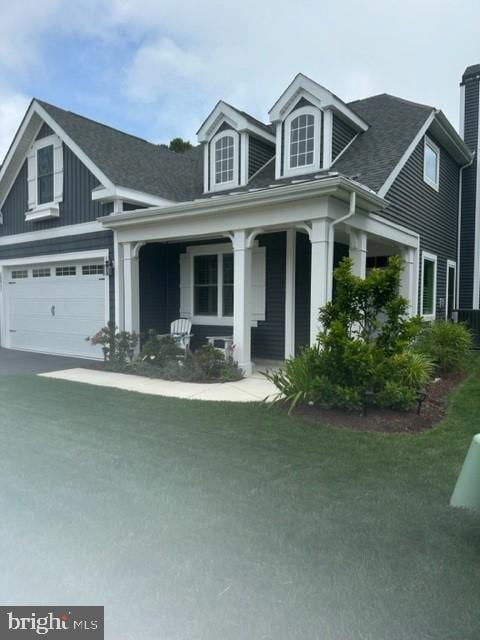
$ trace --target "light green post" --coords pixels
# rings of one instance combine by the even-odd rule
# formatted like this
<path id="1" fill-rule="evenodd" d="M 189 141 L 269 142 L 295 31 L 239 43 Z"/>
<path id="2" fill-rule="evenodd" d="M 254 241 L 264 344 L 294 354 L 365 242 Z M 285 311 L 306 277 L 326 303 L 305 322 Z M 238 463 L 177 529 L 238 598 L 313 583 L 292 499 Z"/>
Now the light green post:
<path id="1" fill-rule="evenodd" d="M 480 434 L 476 434 L 473 439 L 465 460 L 450 501 L 450 505 L 456 507 L 462 507 L 480 512 Z"/>

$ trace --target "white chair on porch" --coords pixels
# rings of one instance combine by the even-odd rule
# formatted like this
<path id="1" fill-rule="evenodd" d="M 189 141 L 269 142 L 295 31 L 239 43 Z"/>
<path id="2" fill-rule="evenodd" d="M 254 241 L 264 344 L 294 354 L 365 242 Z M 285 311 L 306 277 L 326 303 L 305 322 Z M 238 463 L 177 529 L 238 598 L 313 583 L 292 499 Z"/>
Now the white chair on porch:
<path id="1" fill-rule="evenodd" d="M 173 321 L 170 325 L 170 336 L 174 339 L 177 344 L 179 348 L 183 349 L 185 352 L 189 351 L 191 337 L 193 337 L 193 334 L 191 334 L 192 324 L 191 320 L 183 318 L 181 318 Z"/>

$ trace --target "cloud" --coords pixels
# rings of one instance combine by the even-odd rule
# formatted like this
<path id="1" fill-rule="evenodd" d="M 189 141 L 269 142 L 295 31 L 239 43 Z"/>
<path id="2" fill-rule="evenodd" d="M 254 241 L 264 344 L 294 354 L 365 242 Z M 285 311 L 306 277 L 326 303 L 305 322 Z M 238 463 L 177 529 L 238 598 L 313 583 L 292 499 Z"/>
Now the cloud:
<path id="1" fill-rule="evenodd" d="M 5 155 L 11 143 L 20 122 L 20 118 L 27 109 L 29 102 L 29 98 L 19 93 L 11 92 L 8 90 L 3 90 L 0 86 L 0 164 L 2 163 Z"/>

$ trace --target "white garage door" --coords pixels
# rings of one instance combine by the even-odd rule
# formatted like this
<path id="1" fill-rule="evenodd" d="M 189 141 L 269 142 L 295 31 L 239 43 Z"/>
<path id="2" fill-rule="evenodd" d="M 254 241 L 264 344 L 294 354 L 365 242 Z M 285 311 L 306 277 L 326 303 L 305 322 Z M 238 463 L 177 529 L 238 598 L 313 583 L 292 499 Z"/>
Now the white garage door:
<path id="1" fill-rule="evenodd" d="M 102 358 L 101 347 L 93 347 L 85 338 L 92 335 L 105 325 L 106 313 L 106 283 L 103 261 L 91 261 L 17 266 L 7 269 L 6 293 L 7 297 L 7 338 L 10 348 L 73 356 Z"/>

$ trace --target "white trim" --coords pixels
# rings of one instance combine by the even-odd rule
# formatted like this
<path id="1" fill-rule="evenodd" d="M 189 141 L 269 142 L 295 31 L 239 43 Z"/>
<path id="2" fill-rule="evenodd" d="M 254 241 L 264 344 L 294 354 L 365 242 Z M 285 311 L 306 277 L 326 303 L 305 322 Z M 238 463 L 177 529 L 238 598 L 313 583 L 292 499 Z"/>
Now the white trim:
<path id="1" fill-rule="evenodd" d="M 344 118 L 358 131 L 366 131 L 369 125 L 363 120 L 340 99 L 324 87 L 309 78 L 303 74 L 299 73 L 281 95 L 269 111 L 270 121 L 275 122 L 284 118 L 290 109 L 300 98 L 304 96 L 311 102 L 322 108 L 332 108 L 333 110 L 343 114 Z"/>
<path id="2" fill-rule="evenodd" d="M 320 167 L 321 126 L 321 112 L 318 108 L 307 106 L 303 106 L 293 111 L 285 118 L 284 125 L 283 156 L 284 158 L 284 176 L 302 175 L 308 173 L 318 171 Z M 291 127 L 292 121 L 302 115 L 311 115 L 314 119 L 314 138 L 313 161 L 311 164 L 294 167 L 290 166 L 291 157 L 290 153 Z"/>
<path id="3" fill-rule="evenodd" d="M 9 327 L 8 323 L 9 313 L 9 308 L 8 289 L 6 286 L 6 274 L 8 269 L 14 266 L 32 265 L 49 263 L 68 262 L 77 262 L 101 259 L 105 262 L 109 257 L 109 253 L 108 249 L 95 250 L 60 254 L 52 254 L 36 256 L 31 256 L 13 259 L 0 260 L 0 269 L 2 286 L 0 312 L 1 320 L 0 324 L 1 332 L 1 345 L 9 349 Z M 109 275 L 105 273 L 105 323 L 109 322 L 110 316 Z"/>
<path id="4" fill-rule="evenodd" d="M 333 161 L 333 113 L 329 108 L 323 112 L 323 148 L 322 169 L 329 169 Z"/>
<path id="5" fill-rule="evenodd" d="M 193 246 L 186 247 L 186 252 L 189 258 L 190 280 L 191 284 L 190 299 L 190 307 L 192 311 L 192 324 L 203 325 L 233 326 L 233 316 L 223 316 L 223 257 L 226 254 L 233 254 L 233 248 L 231 243 L 221 243 L 216 244 Z M 195 299 L 194 301 L 195 286 L 194 257 L 203 255 L 217 255 L 217 315 L 195 315 Z M 222 259 L 219 259 L 221 255 Z"/>
<path id="6" fill-rule="evenodd" d="M 210 172 L 210 192 L 229 189 L 239 186 L 239 180 L 238 176 L 239 172 L 239 136 L 238 132 L 232 129 L 227 129 L 219 132 L 210 140 L 209 147 L 209 152 L 210 156 L 209 160 Z M 216 182 L 216 155 L 215 146 L 223 137 L 231 137 L 233 140 L 233 180 L 219 183 Z"/>
<path id="7" fill-rule="evenodd" d="M 440 171 L 441 154 L 439 146 L 433 142 L 433 141 L 429 136 L 425 135 L 424 140 L 424 157 L 423 178 L 424 182 L 430 186 L 437 191 L 439 191 Z M 436 156 L 436 180 L 432 180 L 427 174 L 427 154 L 426 156 L 427 146 Z"/>
<path id="8" fill-rule="evenodd" d="M 100 186 L 92 190 L 91 195 L 92 201 L 100 201 L 107 202 L 113 200 L 121 200 L 130 202 L 134 204 L 156 206 L 167 206 L 173 203 L 173 201 L 136 190 L 127 188 L 114 186 L 110 187 L 104 187 Z"/>
<path id="9" fill-rule="evenodd" d="M 40 221 L 45 220 L 57 218 L 60 216 L 60 212 L 58 204 L 52 204 L 50 203 L 48 204 L 41 205 L 32 210 L 25 212 L 25 220 L 28 222 Z"/>
<path id="10" fill-rule="evenodd" d="M 295 356 L 295 314 L 296 310 L 295 303 L 295 283 L 296 261 L 296 229 L 288 229 L 286 233 L 286 260 L 285 305 L 285 360 Z"/>
<path id="11" fill-rule="evenodd" d="M 437 255 L 424 251 L 422 251 L 421 266 L 420 295 L 420 309 L 419 311 L 424 320 L 430 321 L 434 320 L 436 316 L 437 296 Z M 432 307 L 433 305 L 432 314 L 423 314 L 423 301 L 424 279 L 424 265 L 425 261 L 433 262 L 434 266 L 433 296 Z"/>
<path id="12" fill-rule="evenodd" d="M 334 165 L 337 160 L 347 151 L 354 141 L 358 138 L 359 134 L 357 132 L 347 144 L 332 161 L 332 165 Z M 332 144 L 333 142 L 333 137 L 332 139 Z"/>
<path id="13" fill-rule="evenodd" d="M 275 179 L 279 180 L 282 176 L 282 131 L 283 129 L 282 122 L 277 122 L 276 127 L 276 135 L 275 158 Z"/>
<path id="14" fill-rule="evenodd" d="M 430 126 L 435 117 L 435 112 L 433 110 L 404 153 L 399 161 L 378 192 L 378 196 L 384 197 L 403 168 Z"/>
<path id="15" fill-rule="evenodd" d="M 475 198 L 475 221 L 474 244 L 474 262 L 473 285 L 472 308 L 477 310 L 480 306 L 480 196 L 479 192 L 480 186 L 480 134 L 478 140 L 476 154 L 476 175 Z M 480 107 L 479 109 L 477 131 L 480 131 Z"/>
<path id="16" fill-rule="evenodd" d="M 449 268 L 453 268 L 455 273 L 454 278 L 454 293 L 453 297 L 454 305 L 454 309 L 455 309 L 457 297 L 457 264 L 455 261 L 447 259 L 446 268 L 446 283 L 445 306 L 445 318 L 448 319 L 448 307 L 449 287 L 449 283 L 448 274 Z"/>
<path id="17" fill-rule="evenodd" d="M 51 229 L 0 236 L 0 246 L 18 244 L 56 238 L 80 235 L 105 231 L 105 227 L 99 222 L 93 221 L 90 222 L 51 228 Z"/>
<path id="18" fill-rule="evenodd" d="M 275 136 L 264 129 L 258 126 L 248 118 L 244 116 L 236 109 L 223 101 L 219 101 L 203 123 L 197 133 L 199 143 L 208 142 L 218 127 L 225 119 L 237 132 L 248 131 L 272 143 L 275 143 Z"/>
<path id="19" fill-rule="evenodd" d="M 459 124 L 459 131 L 460 135 L 464 140 L 464 135 L 465 113 L 465 85 L 461 83 L 460 88 L 460 101 Z"/>
<path id="20" fill-rule="evenodd" d="M 209 193 L 209 143 L 204 141 L 203 146 L 203 173 L 204 189 L 204 193 Z"/>
<path id="21" fill-rule="evenodd" d="M 242 132 L 240 135 L 240 185 L 245 185 L 248 183 L 249 155 L 249 136 L 246 132 Z"/>

